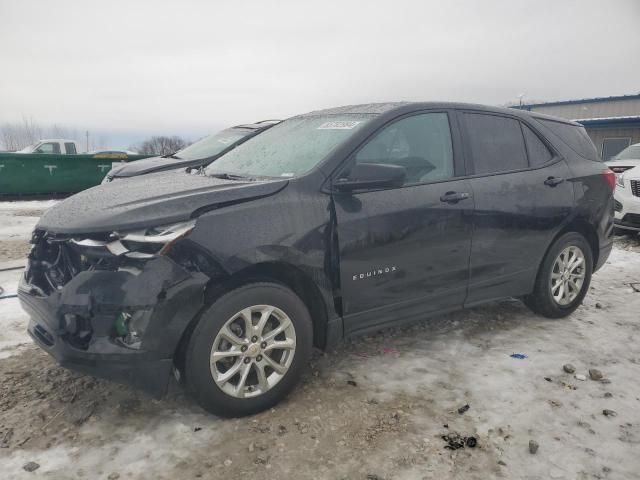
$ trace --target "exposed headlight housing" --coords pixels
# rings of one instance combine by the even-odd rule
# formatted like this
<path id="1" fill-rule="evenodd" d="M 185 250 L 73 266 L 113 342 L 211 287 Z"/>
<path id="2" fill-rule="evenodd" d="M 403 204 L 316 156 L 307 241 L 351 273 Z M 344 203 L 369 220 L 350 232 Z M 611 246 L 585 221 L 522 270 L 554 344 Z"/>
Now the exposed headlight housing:
<path id="1" fill-rule="evenodd" d="M 123 256 L 134 259 L 147 259 L 166 254 L 174 243 L 180 239 L 186 237 L 195 227 L 196 219 L 193 220 L 126 232 L 113 232 L 108 236 L 108 240 L 82 239 L 71 239 L 71 243 L 86 252 L 90 251 L 95 255 L 106 255 Z"/>

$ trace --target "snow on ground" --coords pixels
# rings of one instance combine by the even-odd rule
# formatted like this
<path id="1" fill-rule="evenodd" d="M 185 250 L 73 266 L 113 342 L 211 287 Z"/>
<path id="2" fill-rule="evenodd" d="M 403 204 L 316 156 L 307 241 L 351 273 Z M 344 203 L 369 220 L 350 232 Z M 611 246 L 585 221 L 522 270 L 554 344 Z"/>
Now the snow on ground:
<path id="1" fill-rule="evenodd" d="M 333 352 L 315 355 L 307 375 L 289 398 L 270 411 L 245 419 L 223 420 L 202 412 L 173 381 L 167 398 L 156 401 L 130 388 L 76 374 L 62 368 L 29 341 L 24 331 L 27 321 L 15 299 L 0 300 L 0 466 L 1 478 L 93 479 L 254 478 L 337 479 L 512 478 L 535 479 L 637 479 L 640 466 L 640 294 L 629 285 L 640 280 L 640 243 L 627 239 L 618 242 L 607 264 L 593 277 L 592 288 L 582 307 L 567 319 L 551 320 L 536 316 L 514 299 L 430 319 L 417 325 L 350 340 Z M 448 450 L 441 436 L 453 433 L 477 438 L 478 447 Z M 10 292 L 14 289 L 19 271 L 0 272 L 0 284 Z M 581 381 L 561 368 L 569 362 L 588 379 Z M 606 381 L 589 380 L 589 368 L 601 369 Z M 41 467 L 29 474 L 22 467 L 31 460 Z M 529 454 L 530 439 L 541 445 L 536 455 Z M 470 409 L 461 415 L 456 409 L 468 403 Z M 615 416 L 602 415 L 605 408 L 616 412 Z M 512 353 L 526 354 L 524 359 L 511 358 Z"/>
<path id="2" fill-rule="evenodd" d="M 38 200 L 34 201 L 0 202 L 0 224 L 2 227 L 0 230 L 0 241 L 5 240 L 28 240 L 39 218 L 45 210 L 58 203 L 58 200 Z"/>
<path id="3" fill-rule="evenodd" d="M 25 330 L 25 315 L 20 306 L 17 298 L 2 298 L 0 301 L 0 319 L 2 327 L 0 329 L 0 359 L 5 358 L 11 355 L 20 352 L 22 347 L 31 341 Z M 19 270 L 0 271 L 0 286 L 2 289 L 1 297 L 16 295 L 19 278 L 22 273 L 21 269 Z"/>

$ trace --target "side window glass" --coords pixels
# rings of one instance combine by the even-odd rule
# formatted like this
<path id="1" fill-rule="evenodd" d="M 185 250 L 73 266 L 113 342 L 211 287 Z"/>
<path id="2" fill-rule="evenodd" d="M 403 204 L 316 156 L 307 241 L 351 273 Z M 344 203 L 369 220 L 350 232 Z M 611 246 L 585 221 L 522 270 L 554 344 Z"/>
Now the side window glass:
<path id="1" fill-rule="evenodd" d="M 475 174 L 486 174 L 527 168 L 528 164 L 523 136 L 519 120 L 493 115 L 470 113 L 465 113 L 463 116 L 465 128 L 469 141 Z"/>
<path id="2" fill-rule="evenodd" d="M 454 175 L 452 141 L 447 113 L 425 113 L 404 118 L 387 126 L 365 145 L 355 156 L 356 163 L 372 163 L 397 165 L 405 168 L 407 174 L 405 185 L 438 181 L 450 178 Z"/>
<path id="3" fill-rule="evenodd" d="M 66 154 L 75 154 L 77 153 L 75 144 L 70 142 L 66 142 L 65 145 Z"/>
<path id="4" fill-rule="evenodd" d="M 55 143 L 44 143 L 39 146 L 36 151 L 38 153 L 44 153 L 49 154 L 56 153 L 60 153 L 60 148 L 59 144 Z"/>
<path id="5" fill-rule="evenodd" d="M 530 166 L 539 166 L 548 162 L 553 158 L 553 154 L 549 150 L 542 140 L 526 125 L 522 124 L 524 134 L 526 143 Z"/>

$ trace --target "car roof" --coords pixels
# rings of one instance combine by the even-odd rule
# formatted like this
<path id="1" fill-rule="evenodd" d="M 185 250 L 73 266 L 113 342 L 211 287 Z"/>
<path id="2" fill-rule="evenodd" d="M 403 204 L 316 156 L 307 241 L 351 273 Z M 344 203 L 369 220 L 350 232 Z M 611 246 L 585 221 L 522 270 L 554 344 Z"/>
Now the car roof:
<path id="1" fill-rule="evenodd" d="M 269 119 L 267 120 L 262 120 L 254 123 L 246 124 L 242 124 L 231 127 L 232 128 L 240 128 L 245 129 L 256 130 L 266 128 L 268 128 L 281 122 L 281 120 L 273 119 Z"/>
<path id="2" fill-rule="evenodd" d="M 48 142 L 66 142 L 68 143 L 73 142 L 75 143 L 76 141 L 71 139 L 57 138 L 48 138 L 44 139 L 41 139 L 36 142 L 37 143 Z"/>
<path id="3" fill-rule="evenodd" d="M 484 105 L 478 104 L 454 102 L 386 102 L 384 103 L 374 103 L 350 105 L 314 111 L 299 115 L 293 118 L 327 115 L 364 114 L 380 115 L 396 111 L 399 113 L 407 113 L 415 110 L 444 108 L 445 109 L 463 109 L 484 111 L 496 113 L 501 113 L 524 118 L 532 117 L 544 120 L 549 120 L 569 124 L 576 126 L 581 126 L 580 124 L 566 119 L 528 111 L 511 108 Z"/>

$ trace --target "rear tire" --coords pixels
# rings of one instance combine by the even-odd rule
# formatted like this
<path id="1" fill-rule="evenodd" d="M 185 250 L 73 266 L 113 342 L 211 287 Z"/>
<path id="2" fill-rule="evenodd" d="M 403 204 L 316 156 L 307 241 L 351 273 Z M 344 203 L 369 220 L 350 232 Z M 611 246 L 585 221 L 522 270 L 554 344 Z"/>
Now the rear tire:
<path id="1" fill-rule="evenodd" d="M 549 318 L 561 318 L 570 315 L 582 302 L 589 288 L 593 267 L 593 257 L 591 247 L 583 236 L 576 232 L 570 232 L 557 239 L 547 252 L 539 269 L 533 292 L 522 300 L 534 312 Z"/>
<path id="2" fill-rule="evenodd" d="M 283 399 L 296 384 L 309 359 L 312 348 L 312 321 L 305 304 L 290 290 L 283 285 L 272 283 L 253 283 L 235 289 L 216 300 L 200 317 L 191 335 L 186 348 L 184 368 L 185 384 L 188 392 L 204 409 L 219 416 L 236 417 L 254 414 L 269 408 Z"/>

